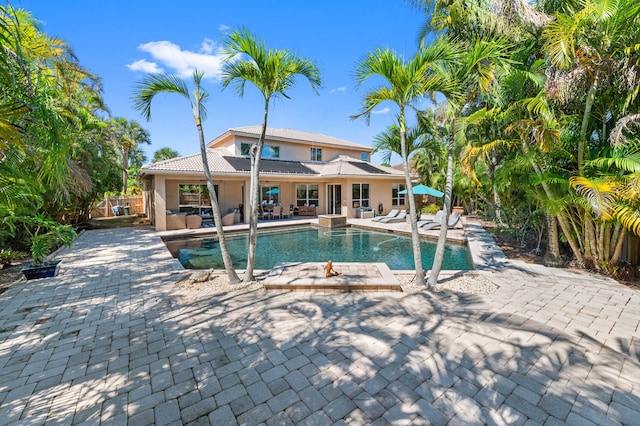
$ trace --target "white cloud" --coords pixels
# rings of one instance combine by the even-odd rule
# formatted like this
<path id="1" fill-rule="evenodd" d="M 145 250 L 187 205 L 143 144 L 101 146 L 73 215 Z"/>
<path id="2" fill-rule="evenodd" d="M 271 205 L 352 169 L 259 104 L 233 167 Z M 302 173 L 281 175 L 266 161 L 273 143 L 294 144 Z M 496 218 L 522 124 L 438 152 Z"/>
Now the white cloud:
<path id="1" fill-rule="evenodd" d="M 330 90 L 330 94 L 337 92 L 346 92 L 346 87 L 344 86 L 343 86 Z"/>
<path id="2" fill-rule="evenodd" d="M 163 70 L 154 62 L 150 62 L 143 59 L 126 65 L 131 71 L 140 71 L 146 73 L 161 73 Z"/>
<path id="3" fill-rule="evenodd" d="M 374 114 L 385 114 L 390 112 L 390 109 L 386 107 L 380 110 L 375 110 L 370 113 Z"/>
<path id="4" fill-rule="evenodd" d="M 183 50 L 180 46 L 168 41 L 156 41 L 143 44 L 137 47 L 142 51 L 148 53 L 158 62 L 168 68 L 174 73 L 183 78 L 187 78 L 191 76 L 195 68 L 204 72 L 205 78 L 214 80 L 219 78 L 223 64 L 221 48 L 216 42 L 210 39 L 204 39 L 198 52 Z M 153 63 L 143 60 L 139 60 L 127 66 L 134 71 L 143 70 L 132 68 L 136 64 L 149 64 Z"/>
<path id="5" fill-rule="evenodd" d="M 217 46 L 215 41 L 208 38 L 205 38 L 201 44 L 201 48 L 200 50 L 201 52 L 209 55 L 213 53 Z"/>
<path id="6" fill-rule="evenodd" d="M 218 27 L 218 29 L 219 31 L 224 32 L 230 29 L 230 27 L 226 25 L 222 24 Z"/>

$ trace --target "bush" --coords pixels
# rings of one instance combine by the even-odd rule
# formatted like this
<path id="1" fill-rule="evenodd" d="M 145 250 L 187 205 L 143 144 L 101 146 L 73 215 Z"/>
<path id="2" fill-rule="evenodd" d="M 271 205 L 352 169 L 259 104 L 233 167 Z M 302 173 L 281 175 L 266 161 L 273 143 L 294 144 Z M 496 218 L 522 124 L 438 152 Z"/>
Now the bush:
<path id="1" fill-rule="evenodd" d="M 430 214 L 434 214 L 438 212 L 441 209 L 434 203 L 422 207 L 422 213 Z"/>
<path id="2" fill-rule="evenodd" d="M 24 252 L 19 251 L 11 249 L 0 249 L 0 263 L 3 267 L 8 266 L 16 262 L 26 255 Z"/>
<path id="3" fill-rule="evenodd" d="M 22 224 L 30 239 L 30 249 L 33 260 L 32 265 L 44 265 L 48 263 L 45 260 L 46 256 L 54 249 L 61 245 L 70 247 L 77 234 L 73 228 L 69 225 L 63 225 L 41 214 L 33 216 L 25 216 L 15 218 L 17 222 Z"/>

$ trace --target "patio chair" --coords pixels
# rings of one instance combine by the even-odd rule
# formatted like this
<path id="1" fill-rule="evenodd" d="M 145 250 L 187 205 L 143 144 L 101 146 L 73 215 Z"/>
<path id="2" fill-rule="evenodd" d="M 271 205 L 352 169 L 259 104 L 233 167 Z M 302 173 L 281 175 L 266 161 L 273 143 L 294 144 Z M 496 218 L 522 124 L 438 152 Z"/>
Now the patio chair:
<path id="1" fill-rule="evenodd" d="M 396 209 L 392 209 L 386 216 L 380 216 L 372 218 L 370 219 L 373 221 L 380 221 L 384 219 L 396 217 L 399 212 L 400 211 Z"/>
<path id="2" fill-rule="evenodd" d="M 226 214 L 221 219 L 223 227 L 224 226 L 234 225 L 235 214 L 235 212 L 233 211 Z"/>
<path id="3" fill-rule="evenodd" d="M 443 210 L 438 210 L 438 211 L 433 219 L 421 220 L 417 222 L 417 224 L 418 228 L 419 228 L 434 222 L 440 223 L 443 214 Z"/>
<path id="4" fill-rule="evenodd" d="M 271 213 L 271 217 L 273 218 L 278 217 L 280 220 L 282 217 L 282 207 L 277 205 L 275 206 L 274 206 L 272 211 Z"/>
<path id="5" fill-rule="evenodd" d="M 461 215 L 460 213 L 452 213 L 448 221 L 448 229 L 451 229 L 455 227 L 460 219 Z M 441 227 L 441 222 L 432 222 L 434 223 L 426 224 L 421 228 L 427 230 L 432 229 L 437 229 Z"/>
<path id="6" fill-rule="evenodd" d="M 262 205 L 260 205 L 258 211 L 258 219 L 264 219 L 269 218 L 266 216 L 268 216 L 264 209 Z"/>
<path id="7" fill-rule="evenodd" d="M 398 215 L 394 217 L 390 217 L 382 219 L 378 222 L 383 223 L 393 223 L 402 222 L 406 221 L 407 214 L 407 210 L 403 210 L 398 213 Z"/>

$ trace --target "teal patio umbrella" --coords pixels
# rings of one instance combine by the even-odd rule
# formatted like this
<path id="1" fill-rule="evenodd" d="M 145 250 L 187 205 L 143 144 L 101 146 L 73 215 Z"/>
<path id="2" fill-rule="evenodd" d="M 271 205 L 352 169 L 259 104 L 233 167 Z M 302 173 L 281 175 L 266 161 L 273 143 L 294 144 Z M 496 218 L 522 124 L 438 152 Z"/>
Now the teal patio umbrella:
<path id="1" fill-rule="evenodd" d="M 420 184 L 413 187 L 413 194 L 416 195 L 429 195 L 437 197 L 443 197 L 444 193 L 432 188 L 422 184 Z M 397 193 L 401 195 L 407 194 L 407 189 L 400 191 Z"/>
<path id="2" fill-rule="evenodd" d="M 272 195 L 279 194 L 279 190 L 276 186 L 275 188 L 273 188 L 267 191 L 266 194 Z"/>
<path id="3" fill-rule="evenodd" d="M 437 197 L 443 197 L 444 193 L 432 188 L 422 184 L 412 187 L 414 195 L 429 195 Z M 422 197 L 420 197 L 420 205 L 417 215 L 419 219 L 420 217 L 422 206 Z M 402 195 L 407 194 L 407 189 L 400 191 L 397 193 Z"/>

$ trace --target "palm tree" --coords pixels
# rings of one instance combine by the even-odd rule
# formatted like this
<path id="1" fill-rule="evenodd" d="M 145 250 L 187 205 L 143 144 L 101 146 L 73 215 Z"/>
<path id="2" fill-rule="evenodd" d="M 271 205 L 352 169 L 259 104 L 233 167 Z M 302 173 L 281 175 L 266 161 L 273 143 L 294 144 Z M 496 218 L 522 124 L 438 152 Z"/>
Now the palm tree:
<path id="1" fill-rule="evenodd" d="M 424 115 L 419 115 L 417 125 L 407 129 L 406 137 L 407 151 L 408 158 L 412 156 L 412 154 L 424 151 L 431 153 L 437 156 L 443 154 L 443 147 L 441 141 L 433 136 L 435 132 L 433 125 L 428 117 Z M 382 154 L 382 162 L 390 165 L 392 154 L 401 155 L 400 136 L 400 128 L 395 122 L 385 130 L 374 137 L 372 154 L 378 152 Z"/>
<path id="2" fill-rule="evenodd" d="M 148 122 L 151 118 L 151 103 L 154 97 L 161 93 L 173 93 L 182 96 L 189 102 L 199 137 L 201 156 L 214 218 L 222 256 L 229 282 L 233 284 L 241 282 L 233 266 L 232 260 L 227 248 L 226 240 L 222 226 L 222 220 L 219 206 L 207 158 L 207 152 L 202 125 L 202 120 L 206 118 L 205 103 L 209 95 L 201 86 L 202 79 L 204 74 L 196 69 L 193 73 L 194 90 L 190 92 L 185 82 L 177 76 L 170 74 L 153 74 L 149 75 L 136 85 L 136 90 L 134 94 L 134 107 L 140 112 Z"/>
<path id="3" fill-rule="evenodd" d="M 430 50 L 424 50 L 406 62 L 389 49 L 378 49 L 373 52 L 366 54 L 357 66 L 355 76 L 358 86 L 371 77 L 378 76 L 385 80 L 385 84 L 369 90 L 364 96 L 361 112 L 351 118 L 363 118 L 368 122 L 372 111 L 383 102 L 388 101 L 395 103 L 399 110 L 397 117 L 397 125 L 399 129 L 400 149 L 411 216 L 412 244 L 416 274 L 416 284 L 425 286 L 424 272 L 420 247 L 420 242 L 417 224 L 417 215 L 409 167 L 407 142 L 406 109 L 413 109 L 417 111 L 416 103 L 433 91 L 431 76 L 429 72 L 429 67 L 439 62 L 452 59 L 451 52 L 446 49 L 439 50 L 435 48 Z"/>
<path id="4" fill-rule="evenodd" d="M 451 50 L 457 53 L 457 61 L 447 68 L 440 67 L 437 73 L 433 73 L 434 84 L 447 99 L 448 118 L 447 157 L 447 176 L 445 186 L 445 198 L 440 232 L 431 273 L 428 280 L 428 285 L 435 285 L 442 266 L 446 242 L 453 184 L 453 157 L 454 141 L 464 127 L 455 121 L 463 106 L 477 100 L 486 93 L 494 90 L 498 75 L 503 73 L 508 64 L 507 43 L 500 39 L 480 39 L 462 43 L 442 36 L 438 41 L 423 48 L 426 52 L 433 49 L 443 49 L 437 44 L 448 45 Z"/>
<path id="5" fill-rule="evenodd" d="M 299 57 L 287 50 L 276 50 L 267 48 L 263 42 L 245 29 L 232 31 L 225 40 L 227 59 L 223 67 L 222 85 L 224 89 L 233 83 L 238 94 L 242 97 L 247 82 L 252 83 L 260 91 L 264 98 L 264 111 L 261 134 L 257 144 L 252 147 L 250 151 L 251 161 L 250 194 L 250 214 L 249 245 L 244 282 L 249 282 L 254 279 L 253 274 L 257 240 L 257 232 L 259 197 L 259 169 L 263 146 L 266 134 L 270 100 L 278 96 L 289 98 L 286 92 L 294 86 L 295 77 L 299 75 L 307 78 L 313 91 L 317 93 L 321 80 L 319 70 L 309 59 Z"/>
<path id="6" fill-rule="evenodd" d="M 154 163 L 178 157 L 180 154 L 176 151 L 168 147 L 164 147 L 154 152 L 154 155 L 152 161 Z"/>
<path id="7" fill-rule="evenodd" d="M 547 25 L 543 34 L 546 50 L 553 65 L 560 71 L 556 76 L 558 80 L 563 79 L 572 83 L 566 89 L 573 91 L 568 95 L 575 100 L 575 87 L 581 84 L 580 80 L 585 79 L 587 89 L 577 147 L 577 173 L 582 176 L 584 163 L 588 156 L 588 144 L 593 130 L 592 113 L 598 95 L 602 93 L 606 80 L 613 74 L 619 74 L 625 80 L 624 75 L 635 71 L 640 33 L 640 4 L 635 0 L 583 0 L 578 2 L 578 8 L 569 7 L 567 13 L 558 13 L 553 21 Z M 625 101 L 621 103 L 625 108 L 638 95 L 637 87 L 632 87 Z"/>
<path id="8" fill-rule="evenodd" d="M 113 142 L 119 151 L 121 156 L 122 178 L 122 194 L 126 195 L 129 176 L 128 170 L 130 161 L 129 160 L 130 153 L 142 143 L 151 144 L 151 138 L 149 132 L 145 129 L 137 122 L 132 120 L 130 121 L 123 117 L 117 117 L 110 121 L 112 132 Z"/>

